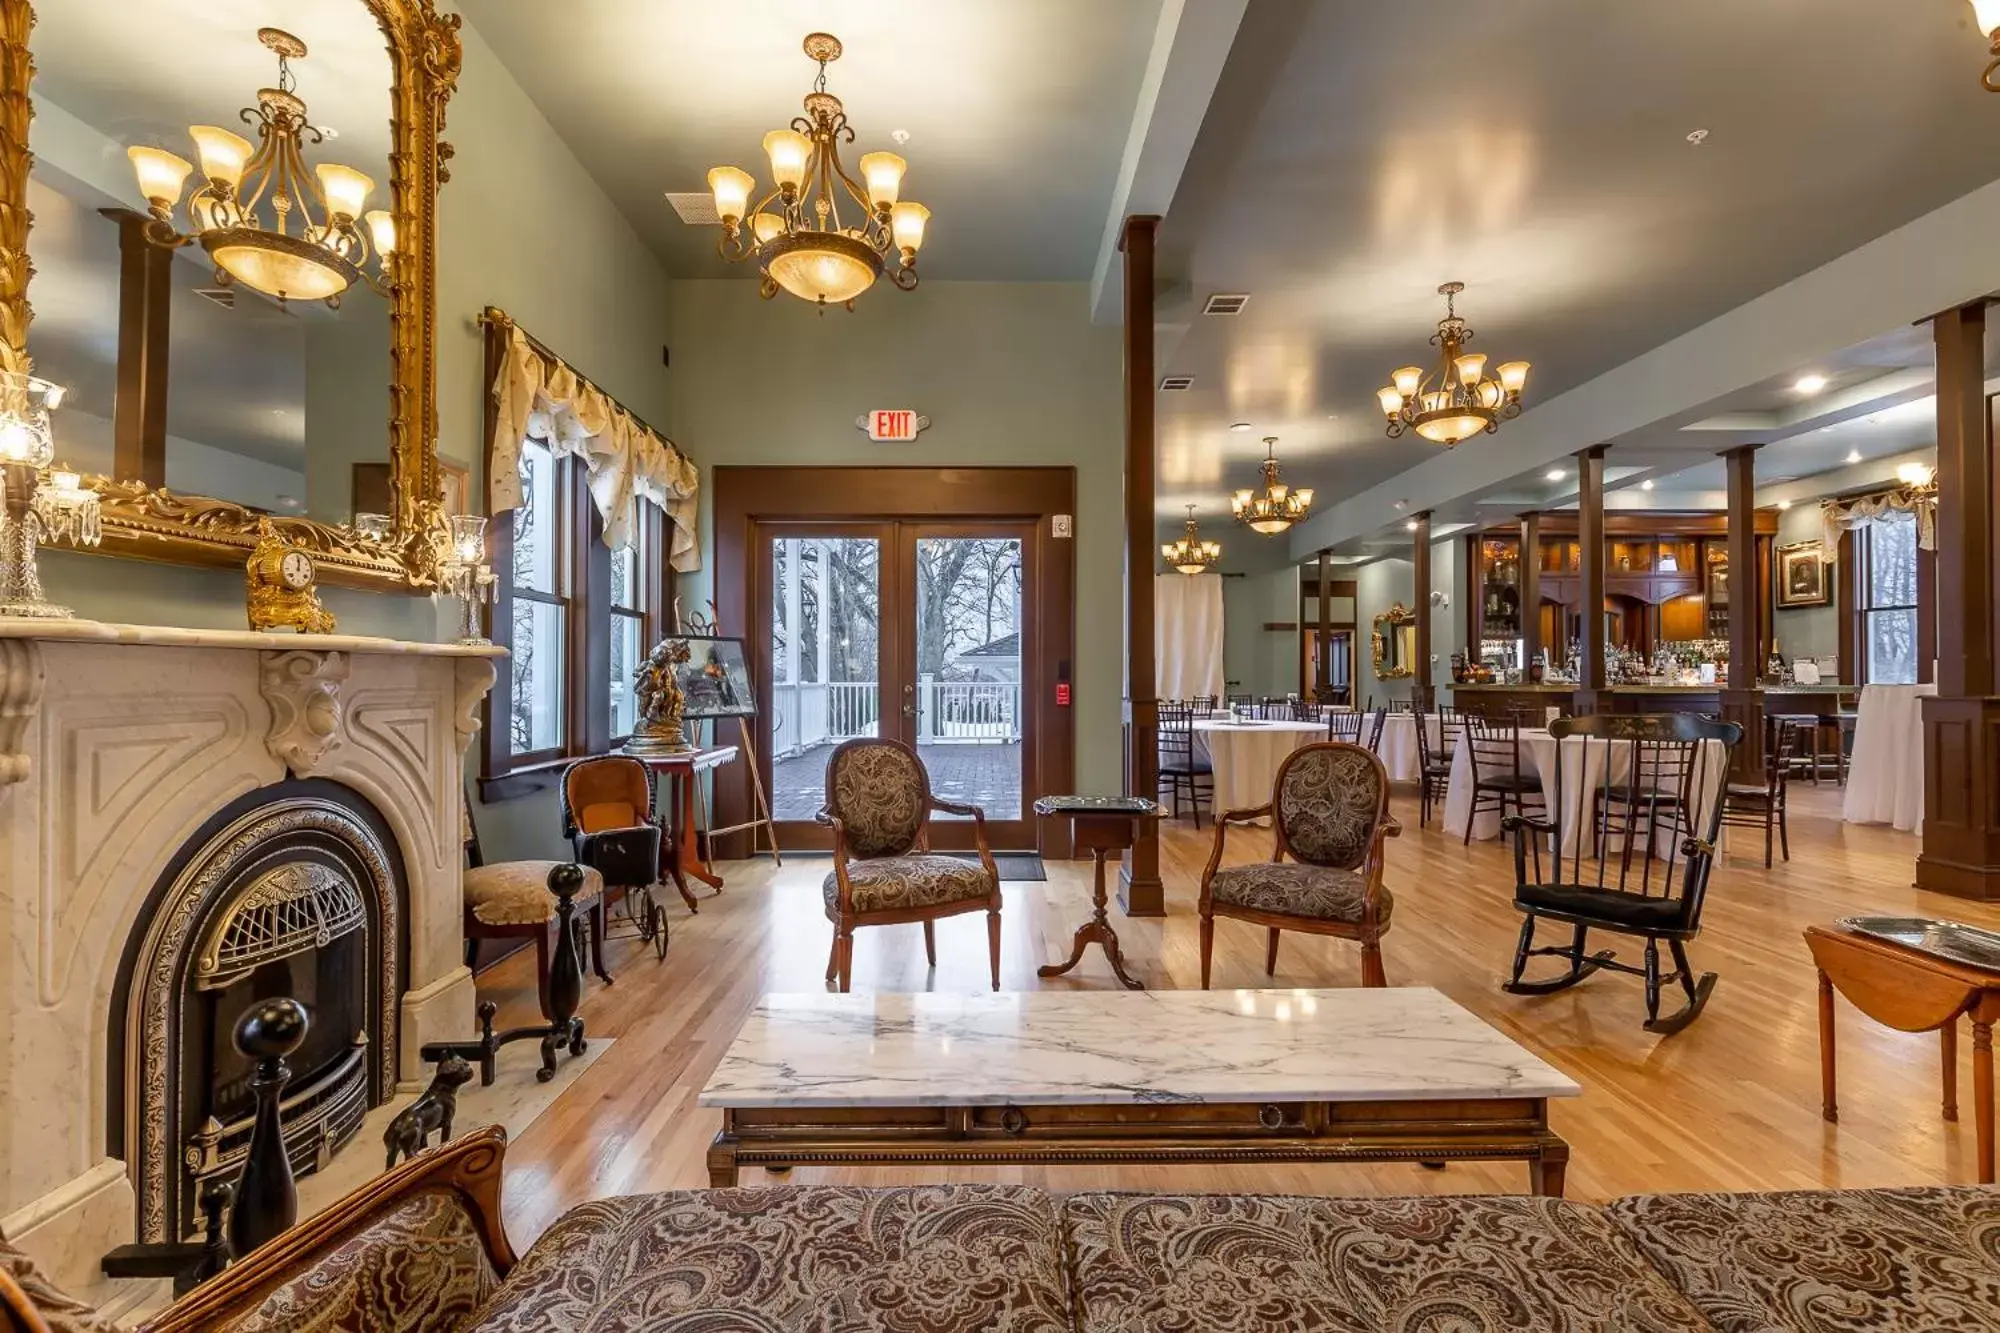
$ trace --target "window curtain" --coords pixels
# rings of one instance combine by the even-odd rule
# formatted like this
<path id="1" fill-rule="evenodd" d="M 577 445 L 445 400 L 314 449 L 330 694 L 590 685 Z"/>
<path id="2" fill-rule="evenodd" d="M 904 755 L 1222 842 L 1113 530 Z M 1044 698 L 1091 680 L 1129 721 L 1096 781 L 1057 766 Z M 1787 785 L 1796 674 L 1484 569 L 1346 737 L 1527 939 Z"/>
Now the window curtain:
<path id="1" fill-rule="evenodd" d="M 1829 565 L 1836 559 L 1841 531 L 1857 529 L 1871 520 L 1894 513 L 1913 513 L 1916 519 L 1919 550 L 1935 550 L 1937 546 L 1935 493 L 1921 494 L 1902 489 L 1874 493 L 1845 500 L 1828 499 L 1821 503 L 1823 557 Z"/>
<path id="2" fill-rule="evenodd" d="M 1219 574 L 1185 575 L 1174 573 L 1156 575 L 1156 673 L 1158 698 L 1174 700 L 1223 695 L 1224 676 L 1223 663 L 1224 625 L 1222 578 Z"/>
<path id="3" fill-rule="evenodd" d="M 629 546 L 635 532 L 638 499 L 652 500 L 669 516 L 669 559 L 674 570 L 685 572 L 700 568 L 697 528 L 698 470 L 674 445 L 559 360 L 543 352 L 515 324 L 507 323 L 507 347 L 492 388 L 497 403 L 488 482 L 490 512 L 496 515 L 516 508 L 522 499 L 518 463 L 522 442 L 531 438 L 546 444 L 557 457 L 574 456 L 587 468 L 589 490 L 603 520 L 605 544 L 615 550 Z"/>

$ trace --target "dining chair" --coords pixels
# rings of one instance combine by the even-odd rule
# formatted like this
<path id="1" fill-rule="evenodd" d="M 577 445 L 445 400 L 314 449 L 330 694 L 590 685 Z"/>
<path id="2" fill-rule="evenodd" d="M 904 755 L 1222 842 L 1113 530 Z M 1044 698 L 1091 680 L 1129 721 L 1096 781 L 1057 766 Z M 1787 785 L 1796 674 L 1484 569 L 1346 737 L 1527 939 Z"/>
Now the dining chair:
<path id="1" fill-rule="evenodd" d="M 1421 715 L 1416 720 L 1419 766 L 1420 827 L 1427 827 L 1428 817 L 1434 804 L 1442 802 L 1448 795 L 1455 750 L 1464 724 L 1450 708 L 1439 708 L 1437 721 L 1439 736 L 1437 745 L 1431 745 L 1429 720 Z"/>
<path id="2" fill-rule="evenodd" d="M 1164 704 L 1159 707 L 1158 743 L 1159 749 L 1159 785 L 1170 793 L 1172 818 L 1179 819 L 1183 788 L 1193 809 L 1195 826 L 1198 830 L 1204 782 L 1212 798 L 1213 767 L 1196 753 L 1193 730 L 1194 710 L 1185 704 Z"/>
<path id="3" fill-rule="evenodd" d="M 1773 829 L 1784 860 L 1789 861 L 1787 816 L 1788 788 L 1799 749 L 1800 726 L 1787 718 L 1769 718 L 1764 780 L 1760 783 L 1728 783 L 1724 789 L 1722 825 L 1729 827 L 1761 827 L 1764 834 L 1764 865 L 1768 870 L 1773 864 Z"/>
<path id="4" fill-rule="evenodd" d="M 1517 719 L 1497 720 L 1476 714 L 1468 715 L 1463 742 L 1467 746 L 1473 794 L 1463 841 L 1468 845 L 1479 813 L 1496 810 L 1504 820 L 1511 804 L 1516 814 L 1525 814 L 1525 802 L 1531 799 L 1546 810 L 1541 777 L 1532 768 L 1524 769 L 1521 760 L 1520 726 Z"/>
<path id="5" fill-rule="evenodd" d="M 553 1020 L 550 992 L 551 932 L 557 928 L 559 900 L 548 884 L 551 871 L 565 863 L 547 859 L 488 863 L 483 857 L 469 791 L 463 809 L 462 927 L 465 965 L 476 970 L 478 942 L 487 939 L 529 939 L 535 944 L 537 993 L 543 1014 Z M 602 963 L 604 877 L 594 868 L 584 866 L 582 885 L 571 899 L 578 912 L 587 914 L 591 933 L 598 944 L 595 972 L 607 983 L 611 980 Z M 582 940 L 572 939 L 577 958 L 583 955 Z M 585 922 L 575 922 L 580 936 Z"/>
<path id="6" fill-rule="evenodd" d="M 1351 710 L 1329 710 L 1326 716 L 1328 741 L 1360 745 L 1365 714 Z"/>
<path id="7" fill-rule="evenodd" d="M 1376 709 L 1372 716 L 1372 721 L 1364 747 L 1371 753 L 1379 757 L 1381 742 L 1390 708 L 1384 707 Z"/>
<path id="8" fill-rule="evenodd" d="M 1364 749 L 1344 742 L 1321 742 L 1299 748 L 1286 757 L 1275 775 L 1270 802 L 1255 809 L 1218 813 L 1211 854 L 1201 880 L 1199 903 L 1202 988 L 1209 986 L 1215 917 L 1221 916 L 1267 928 L 1266 974 L 1274 974 L 1281 930 L 1353 939 L 1361 943 L 1363 987 L 1387 986 L 1379 944 L 1390 923 L 1395 901 L 1383 882 L 1385 840 L 1400 834 L 1400 827 L 1389 813 L 1389 778 L 1379 758 Z M 1222 867 L 1228 825 L 1249 823 L 1271 817 L 1275 843 L 1270 861 Z"/>
<path id="9" fill-rule="evenodd" d="M 1397 699 L 1391 698 L 1386 705 L 1388 711 L 1398 713 L 1411 713 L 1415 711 L 1415 705 L 1416 701 L 1412 698 Z"/>
<path id="10" fill-rule="evenodd" d="M 1715 973 L 1693 973 L 1684 946 L 1698 935 L 1724 803 L 1719 794 L 1701 807 L 1690 837 L 1671 839 L 1662 864 L 1635 854 L 1634 840 L 1654 835 L 1637 820 L 1611 827 L 1620 803 L 1606 797 L 1623 786 L 1627 811 L 1638 805 L 1640 785 L 1670 771 L 1681 775 L 1676 797 L 1689 812 L 1726 772 L 1730 751 L 1743 734 L 1740 725 L 1686 714 L 1602 715 L 1558 719 L 1549 729 L 1557 741 L 1553 801 L 1545 819 L 1505 816 L 1502 829 L 1513 837 L 1516 882 L 1514 905 L 1525 916 L 1506 992 L 1519 995 L 1543 995 L 1566 989 L 1603 968 L 1644 978 L 1648 1031 L 1667 1036 L 1683 1030 L 1704 1008 L 1717 980 Z M 1615 949 L 1586 954 L 1588 932 L 1594 928 L 1645 939 L 1643 965 L 1619 963 Z M 1571 941 L 1562 947 L 1535 947 L 1535 927 L 1543 918 L 1571 926 Z M 1567 971 L 1548 980 L 1523 980 L 1530 957 L 1562 957 Z M 1626 745 L 1650 747 L 1661 760 L 1649 768 L 1637 762 L 1616 764 L 1613 748 Z M 1681 1009 L 1663 1018 L 1659 1013 L 1662 987 L 1678 983 L 1686 996 Z M 1662 974 L 1659 945 L 1666 942 L 1675 968 Z M 1543 843 L 1550 847 L 1553 874 L 1544 874 Z M 1575 826 L 1566 839 L 1564 824 Z"/>

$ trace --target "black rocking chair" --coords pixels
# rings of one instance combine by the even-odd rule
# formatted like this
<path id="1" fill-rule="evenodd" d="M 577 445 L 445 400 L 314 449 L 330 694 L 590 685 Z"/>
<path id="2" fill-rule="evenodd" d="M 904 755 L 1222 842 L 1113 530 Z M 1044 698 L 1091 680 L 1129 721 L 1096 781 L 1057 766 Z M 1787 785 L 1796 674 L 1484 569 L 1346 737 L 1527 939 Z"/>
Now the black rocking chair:
<path id="1" fill-rule="evenodd" d="M 1502 827 L 1513 835 L 1517 886 L 1514 903 L 1524 919 L 1507 993 L 1540 996 L 1569 988 L 1603 967 L 1644 978 L 1649 1032 L 1670 1036 L 1686 1027 L 1705 1007 L 1717 979 L 1715 973 L 1693 973 L 1684 946 L 1697 935 L 1723 809 L 1729 753 L 1743 733 L 1739 725 L 1691 715 L 1592 716 L 1556 719 L 1549 731 L 1558 740 L 1553 798 L 1545 822 L 1517 814 L 1503 818 Z M 1645 939 L 1643 967 L 1618 962 L 1614 950 L 1586 954 L 1587 931 L 1593 927 Z M 1565 947 L 1534 947 L 1535 926 L 1543 918 L 1570 924 L 1573 937 Z M 1523 981 L 1527 961 L 1538 955 L 1564 958 L 1569 970 L 1547 981 Z M 1664 1018 L 1659 1013 L 1662 986 L 1674 984 L 1685 991 L 1685 1006 Z M 1663 976 L 1658 953 L 1664 940 L 1675 968 Z M 1574 811 L 1575 833 L 1564 844 L 1565 811 Z M 1543 876 L 1543 840 L 1553 859 L 1553 877 Z M 1581 738 L 1580 746 L 1564 744 L 1564 738 Z"/>

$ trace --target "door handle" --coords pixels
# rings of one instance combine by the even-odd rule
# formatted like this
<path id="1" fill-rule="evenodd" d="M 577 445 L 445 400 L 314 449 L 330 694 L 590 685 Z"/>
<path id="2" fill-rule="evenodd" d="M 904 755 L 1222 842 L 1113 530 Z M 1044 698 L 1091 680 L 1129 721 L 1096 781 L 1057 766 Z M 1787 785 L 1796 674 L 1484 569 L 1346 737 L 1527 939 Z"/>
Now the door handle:
<path id="1" fill-rule="evenodd" d="M 916 706 L 912 703 L 906 703 L 902 708 L 902 713 L 907 717 L 915 717 L 917 712 Z"/>

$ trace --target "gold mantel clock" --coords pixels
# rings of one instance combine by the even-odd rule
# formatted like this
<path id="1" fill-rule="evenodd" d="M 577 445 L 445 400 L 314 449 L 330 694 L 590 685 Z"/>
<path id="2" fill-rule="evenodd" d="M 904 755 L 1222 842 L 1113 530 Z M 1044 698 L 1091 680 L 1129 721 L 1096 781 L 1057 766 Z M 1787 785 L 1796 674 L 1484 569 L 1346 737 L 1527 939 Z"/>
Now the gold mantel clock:
<path id="1" fill-rule="evenodd" d="M 335 618 L 320 604 L 315 587 L 316 569 L 310 553 L 284 539 L 267 518 L 259 523 L 259 540 L 246 562 L 246 589 L 248 618 L 251 629 L 260 631 L 287 628 L 302 633 L 332 633 L 336 627 Z"/>

